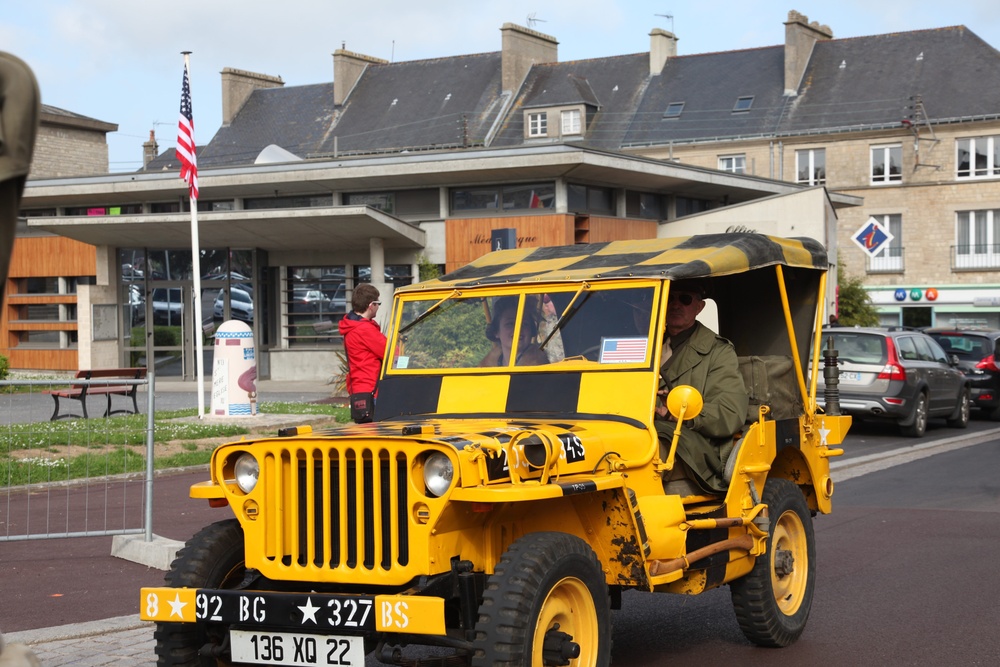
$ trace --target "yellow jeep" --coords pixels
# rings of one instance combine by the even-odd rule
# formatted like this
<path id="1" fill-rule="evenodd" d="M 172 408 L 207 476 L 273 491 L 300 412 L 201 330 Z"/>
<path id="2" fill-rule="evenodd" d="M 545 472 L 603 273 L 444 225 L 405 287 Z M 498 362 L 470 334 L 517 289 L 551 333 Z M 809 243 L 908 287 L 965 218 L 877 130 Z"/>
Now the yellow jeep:
<path id="1" fill-rule="evenodd" d="M 236 517 L 200 530 L 179 553 L 163 587 L 142 589 L 141 617 L 155 622 L 159 665 L 227 664 L 362 665 L 371 650 L 384 662 L 418 665 L 428 652 L 470 665 L 609 665 L 612 615 L 625 589 L 694 595 L 728 583 L 739 624 L 750 642 L 784 647 L 804 630 L 814 594 L 816 566 L 812 515 L 831 512 L 830 457 L 839 455 L 850 417 L 816 413 L 816 368 L 806 368 L 809 349 L 818 346 L 826 289 L 827 253 L 817 241 L 738 233 L 494 252 L 442 278 L 400 289 L 394 297 L 373 422 L 229 443 L 213 452 L 209 481 L 192 486 L 190 496 L 229 506 Z M 751 405 L 744 426 L 725 449 L 725 493 L 666 494 L 663 481 L 675 464 L 676 441 L 660 443 L 654 423 L 668 295 L 674 279 L 707 280 L 716 306 L 713 326 L 734 345 Z M 676 387 L 666 401 L 681 427 L 698 414 L 704 397 L 691 387 Z"/>

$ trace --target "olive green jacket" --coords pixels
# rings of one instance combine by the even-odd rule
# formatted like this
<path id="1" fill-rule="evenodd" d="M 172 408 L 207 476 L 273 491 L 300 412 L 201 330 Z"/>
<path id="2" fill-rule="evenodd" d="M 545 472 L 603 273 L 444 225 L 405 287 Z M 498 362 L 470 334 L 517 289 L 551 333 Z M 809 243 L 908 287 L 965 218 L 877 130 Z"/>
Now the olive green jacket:
<path id="1" fill-rule="evenodd" d="M 691 385 L 703 395 L 704 406 L 700 414 L 684 423 L 678 445 L 677 456 L 695 472 L 709 488 L 722 491 L 726 486 L 722 474 L 724 466 L 721 450 L 728 454 L 731 448 L 733 436 L 742 429 L 747 412 L 749 398 L 739 369 L 737 356 L 731 342 L 715 334 L 699 322 L 688 340 L 676 350 L 665 368 L 661 369 L 661 381 L 669 389 L 682 385 Z M 664 456 L 673 436 L 675 422 L 657 418 L 655 424 L 663 445 Z"/>

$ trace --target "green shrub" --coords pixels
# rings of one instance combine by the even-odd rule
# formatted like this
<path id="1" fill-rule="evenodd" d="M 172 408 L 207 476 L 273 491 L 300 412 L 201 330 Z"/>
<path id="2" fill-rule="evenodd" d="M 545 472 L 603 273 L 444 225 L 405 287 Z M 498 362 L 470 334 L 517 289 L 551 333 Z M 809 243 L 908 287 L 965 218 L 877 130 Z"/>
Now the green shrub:
<path id="1" fill-rule="evenodd" d="M 9 361 L 7 357 L 3 355 L 0 355 L 0 380 L 7 380 L 9 373 Z"/>

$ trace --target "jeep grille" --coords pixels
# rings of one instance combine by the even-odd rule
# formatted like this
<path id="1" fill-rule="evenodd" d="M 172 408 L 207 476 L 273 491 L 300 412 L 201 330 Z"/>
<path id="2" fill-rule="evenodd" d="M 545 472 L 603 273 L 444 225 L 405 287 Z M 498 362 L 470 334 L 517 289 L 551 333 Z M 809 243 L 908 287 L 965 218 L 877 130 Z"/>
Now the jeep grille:
<path id="1" fill-rule="evenodd" d="M 409 562 L 407 507 L 407 479 L 408 461 L 405 453 L 381 447 L 343 446 L 340 451 L 306 446 L 300 448 L 282 448 L 268 451 L 262 462 L 261 480 L 268 484 L 266 509 L 262 514 L 267 560 L 281 564 L 294 570 L 299 568 L 387 570 L 395 565 L 404 566 Z"/>

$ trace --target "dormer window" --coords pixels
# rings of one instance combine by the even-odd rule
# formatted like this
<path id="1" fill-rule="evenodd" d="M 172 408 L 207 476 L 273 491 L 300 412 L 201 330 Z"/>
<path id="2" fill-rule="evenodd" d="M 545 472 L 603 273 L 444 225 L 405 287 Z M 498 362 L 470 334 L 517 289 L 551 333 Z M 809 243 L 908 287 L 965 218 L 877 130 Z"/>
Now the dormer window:
<path id="1" fill-rule="evenodd" d="M 528 113 L 528 137 L 543 137 L 547 136 L 547 112 L 539 112 L 537 113 Z"/>
<path id="2" fill-rule="evenodd" d="M 577 135 L 581 134 L 581 111 L 578 109 L 572 109 L 561 111 L 561 135 Z"/>
<path id="3" fill-rule="evenodd" d="M 685 102 L 673 102 L 668 105 L 666 110 L 663 115 L 663 118 L 676 118 L 680 117 L 684 107 Z"/>
<path id="4" fill-rule="evenodd" d="M 755 96 L 743 96 L 738 98 L 734 107 L 733 112 L 745 112 L 750 110 Z"/>

